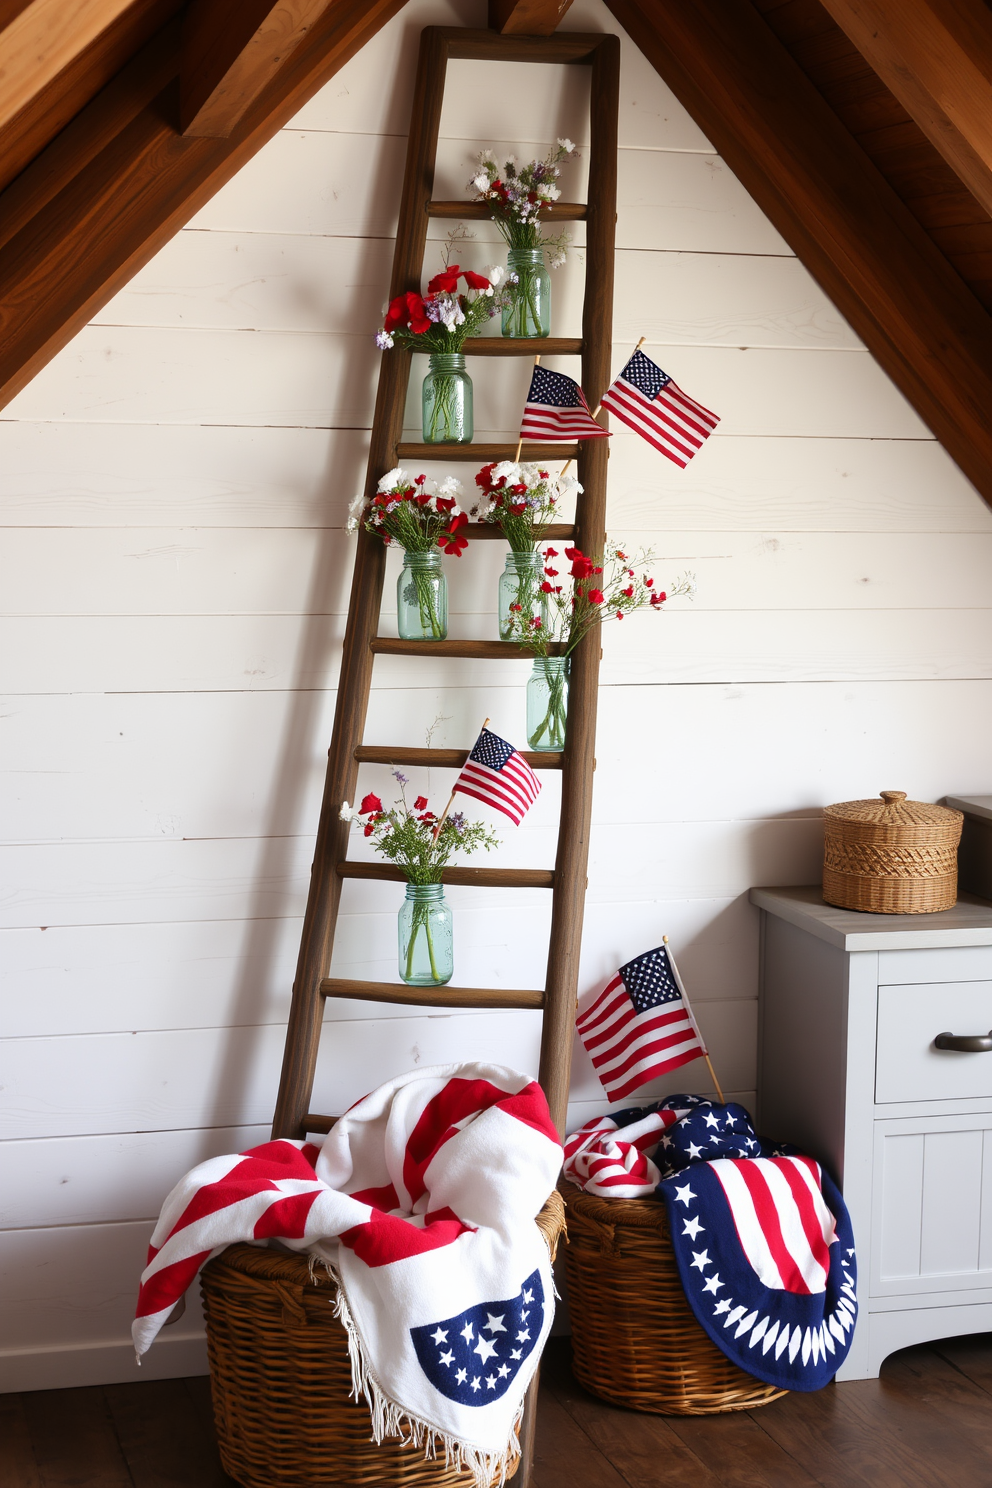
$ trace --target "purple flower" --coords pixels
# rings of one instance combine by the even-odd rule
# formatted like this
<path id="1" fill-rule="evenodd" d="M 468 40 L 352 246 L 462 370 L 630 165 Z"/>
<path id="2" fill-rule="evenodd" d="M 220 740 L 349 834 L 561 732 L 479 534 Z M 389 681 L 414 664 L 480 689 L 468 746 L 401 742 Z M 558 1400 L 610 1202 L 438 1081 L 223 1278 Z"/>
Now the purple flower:
<path id="1" fill-rule="evenodd" d="M 457 835 L 461 836 L 464 832 L 466 824 L 465 814 L 462 812 L 454 812 L 449 815 L 448 820 L 455 831 Z"/>
<path id="2" fill-rule="evenodd" d="M 393 776 L 402 787 L 409 783 L 409 777 L 405 776 L 402 772 L 394 768 L 391 772 Z"/>

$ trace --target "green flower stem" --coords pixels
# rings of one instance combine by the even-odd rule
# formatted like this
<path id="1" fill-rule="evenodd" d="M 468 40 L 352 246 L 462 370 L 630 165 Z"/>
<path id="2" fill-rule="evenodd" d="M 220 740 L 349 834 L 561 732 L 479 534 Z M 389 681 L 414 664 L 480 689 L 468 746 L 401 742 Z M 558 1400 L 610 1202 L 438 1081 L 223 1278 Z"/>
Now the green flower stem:
<path id="1" fill-rule="evenodd" d="M 567 680 L 565 668 L 548 668 L 546 658 L 541 658 L 542 669 L 548 690 L 548 707 L 544 717 L 535 732 L 530 736 L 529 741 L 532 747 L 537 748 L 542 738 L 546 735 L 549 743 L 560 749 L 564 745 L 567 711 L 565 700 L 565 691 Z"/>
<path id="2" fill-rule="evenodd" d="M 532 267 L 520 267 L 516 270 L 518 277 L 511 314 L 511 328 L 514 336 L 520 338 L 529 338 L 539 333 L 541 326 L 540 314 L 537 302 L 537 270 Z"/>
<path id="3" fill-rule="evenodd" d="M 417 903 L 414 907 L 411 933 L 408 948 L 405 977 L 408 982 L 412 974 L 414 953 L 417 936 L 421 927 L 425 930 L 432 977 L 435 983 L 441 983 L 435 958 L 432 932 L 430 922 L 430 906 Z"/>
<path id="4" fill-rule="evenodd" d="M 413 585 L 419 610 L 421 630 L 426 634 L 428 630 L 434 639 L 443 639 L 443 629 L 437 610 L 434 576 L 414 568 L 410 573 L 410 581 Z M 409 592 L 405 591 L 404 597 L 409 598 Z"/>
<path id="5" fill-rule="evenodd" d="M 450 438 L 456 434 L 455 402 L 456 398 L 455 379 L 449 376 L 442 376 L 435 373 L 432 380 L 432 387 L 434 396 L 431 409 L 428 436 L 425 442 L 432 443 L 445 442 L 438 439 L 439 430 Z"/>

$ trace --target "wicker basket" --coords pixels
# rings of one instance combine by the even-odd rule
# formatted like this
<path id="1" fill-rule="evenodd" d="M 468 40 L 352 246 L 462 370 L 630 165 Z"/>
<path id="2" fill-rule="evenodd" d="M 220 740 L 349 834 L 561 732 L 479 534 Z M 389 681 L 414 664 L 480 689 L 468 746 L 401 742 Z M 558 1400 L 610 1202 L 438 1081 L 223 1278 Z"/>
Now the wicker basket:
<path id="1" fill-rule="evenodd" d="M 825 808 L 823 901 L 847 909 L 893 914 L 913 914 L 935 912 L 953 907 L 957 897 L 957 848 L 962 833 L 963 813 L 945 807 L 907 800 L 905 791 L 882 791 L 879 799 L 844 802 Z"/>
<path id="2" fill-rule="evenodd" d="M 700 1415 L 752 1409 L 778 1399 L 785 1393 L 743 1372 L 714 1345 L 696 1320 L 688 1304 L 677 1269 L 664 1203 L 655 1196 L 635 1200 L 603 1199 L 568 1186 L 564 1188 L 568 1238 L 565 1256 L 575 1376 L 592 1393 L 619 1406 L 657 1414 Z"/>
<path id="3" fill-rule="evenodd" d="M 312 1488 L 332 1484 L 353 1488 L 387 1484 L 392 1488 L 473 1488 L 472 1474 L 446 1468 L 442 1451 L 439 1461 L 397 1439 L 377 1446 L 370 1441 L 371 1426 L 367 1404 L 351 1399 L 351 1371 L 345 1327 L 332 1315 L 336 1285 L 320 1267 L 311 1275 L 308 1257 L 241 1244 L 230 1247 L 204 1267 L 201 1277 L 216 1429 L 223 1469 L 246 1488 Z M 564 1225 L 564 1206 L 555 1192 L 536 1219 L 553 1256 Z"/>

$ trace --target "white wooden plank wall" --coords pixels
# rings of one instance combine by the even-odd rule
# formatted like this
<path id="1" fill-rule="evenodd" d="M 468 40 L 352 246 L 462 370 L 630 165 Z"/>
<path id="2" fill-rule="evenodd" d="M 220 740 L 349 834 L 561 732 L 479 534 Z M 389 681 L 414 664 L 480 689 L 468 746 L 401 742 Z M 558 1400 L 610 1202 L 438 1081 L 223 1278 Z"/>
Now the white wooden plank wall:
<path id="1" fill-rule="evenodd" d="M 133 1378 L 126 1331 L 151 1220 L 170 1185 L 193 1162 L 262 1138 L 271 1114 L 329 730 L 351 560 L 342 514 L 362 480 L 378 358 L 370 339 L 386 293 L 419 28 L 428 23 L 485 24 L 482 0 L 414 0 L 0 415 L 0 758 L 5 790 L 0 826 L 0 1167 L 0 1389 Z M 589 992 L 623 960 L 670 934 L 726 1087 L 746 1099 L 754 1084 L 756 933 L 747 887 L 816 877 L 822 804 L 896 785 L 923 798 L 989 789 L 991 515 L 644 60 L 624 41 L 615 365 L 644 333 L 656 358 L 724 421 L 686 473 L 622 431 L 612 441 L 610 512 L 614 535 L 658 549 L 660 580 L 695 569 L 699 598 L 607 631 L 582 988 Z M 321 1056 L 320 1100 L 334 1109 L 402 1068 L 480 1053 L 533 1069 L 539 1033 L 534 1015 L 411 1016 L 410 1009 L 334 1003 Z M 439 193 L 460 196 L 476 151 L 493 142 L 526 157 L 563 133 L 587 143 L 583 70 L 453 64 L 441 138 Z M 368 740 L 417 743 L 440 714 L 435 743 L 469 743 L 483 715 L 522 742 L 525 666 L 383 662 L 377 664 Z M 547 934 L 546 896 L 455 890 L 460 981 L 540 985 Z M 395 887 L 349 883 L 334 958 L 338 975 L 393 976 Z M 498 551 L 450 566 L 455 633 L 490 636 Z M 478 431 L 487 436 L 513 430 L 529 369 L 515 362 L 475 364 Z M 557 784 L 553 779 L 522 830 L 507 829 L 501 863 L 551 861 Z M 151 1355 L 152 1375 L 205 1367 L 195 1308 Z M 569 266 L 555 277 L 556 333 L 577 331 L 583 269 L 580 228 Z M 581 1050 L 574 1061 L 573 1121 L 603 1108 L 599 1086 Z M 575 0 L 566 28 L 618 29 L 599 0 Z M 477 266 L 502 256 L 492 228 L 482 223 L 460 259 Z M 672 1085 L 705 1089 L 705 1072 L 690 1065 Z M 582 163 L 565 176 L 566 196 L 584 190 Z M 366 788 L 389 788 L 385 771 L 367 771 Z"/>

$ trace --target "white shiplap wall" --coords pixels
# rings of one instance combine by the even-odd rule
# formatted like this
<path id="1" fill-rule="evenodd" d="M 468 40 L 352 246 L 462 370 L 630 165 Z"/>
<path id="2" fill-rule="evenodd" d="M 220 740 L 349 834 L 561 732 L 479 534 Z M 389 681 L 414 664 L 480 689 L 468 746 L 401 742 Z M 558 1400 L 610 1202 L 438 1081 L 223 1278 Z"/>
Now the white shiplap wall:
<path id="1" fill-rule="evenodd" d="M 0 1389 L 133 1378 L 127 1331 L 150 1221 L 175 1178 L 197 1160 L 264 1137 L 272 1108 L 326 750 L 351 559 L 341 514 L 361 483 L 377 366 L 371 336 L 387 286 L 418 32 L 424 23 L 484 24 L 482 0 L 415 0 L 5 409 L 0 422 L 0 761 L 5 792 L 0 828 L 0 1035 Z M 609 510 L 614 535 L 658 548 L 660 579 L 694 568 L 699 597 L 607 631 L 582 988 L 589 991 L 623 959 L 671 934 L 726 1088 L 747 1098 L 755 1077 L 756 923 L 745 897 L 750 884 L 812 881 L 818 872 L 821 804 L 897 785 L 922 798 L 992 787 L 989 776 L 991 515 L 643 59 L 624 41 L 615 364 L 639 337 L 691 393 L 724 416 L 717 434 L 684 474 L 622 431 L 614 436 Z M 533 1014 L 427 1016 L 346 1003 L 331 1006 L 318 1083 L 328 1110 L 410 1065 L 483 1054 L 533 1069 L 539 1031 Z M 529 155 L 563 132 L 585 143 L 583 71 L 460 63 L 451 68 L 437 192 L 460 196 L 473 154 L 489 142 Z M 377 664 L 368 740 L 418 742 L 438 714 L 437 743 L 467 743 L 486 712 L 510 738 L 522 739 L 525 666 L 385 660 Z M 545 896 L 456 891 L 459 981 L 539 985 L 547 932 Z M 396 891 L 386 885 L 348 884 L 335 956 L 338 975 L 393 976 Z M 451 566 L 455 633 L 491 635 L 497 550 Z M 479 437 L 512 432 L 528 370 L 514 362 L 475 365 Z M 523 829 L 507 832 L 502 863 L 550 862 L 557 786 L 552 780 Z M 146 1378 L 205 1367 L 195 1307 L 146 1361 Z M 578 330 L 582 246 L 555 280 L 556 332 Z M 600 1090 L 581 1051 L 574 1063 L 574 1119 L 600 1108 Z M 576 0 L 567 28 L 618 29 L 599 0 Z M 461 260 L 480 266 L 499 252 L 482 224 Z M 705 1072 L 691 1065 L 673 1083 L 706 1088 Z M 585 187 L 581 164 L 566 179 L 570 196 Z"/>

